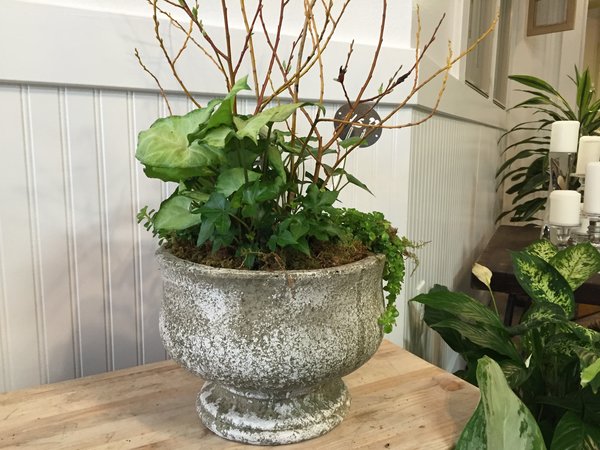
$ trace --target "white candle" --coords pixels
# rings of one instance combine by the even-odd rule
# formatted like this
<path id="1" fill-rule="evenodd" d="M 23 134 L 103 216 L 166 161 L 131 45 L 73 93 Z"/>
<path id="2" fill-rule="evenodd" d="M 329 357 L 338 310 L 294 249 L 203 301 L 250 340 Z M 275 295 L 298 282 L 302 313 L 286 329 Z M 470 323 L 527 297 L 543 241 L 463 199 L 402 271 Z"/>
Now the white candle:
<path id="1" fill-rule="evenodd" d="M 586 175 L 584 198 L 584 212 L 591 214 L 600 214 L 600 162 L 590 162 L 586 167 L 585 175 Z"/>
<path id="2" fill-rule="evenodd" d="M 579 141 L 579 146 L 577 160 L 576 174 L 580 176 L 584 176 L 587 165 L 590 162 L 595 162 L 600 161 L 600 136 L 582 136 Z"/>
<path id="3" fill-rule="evenodd" d="M 560 226 L 578 226 L 580 223 L 580 210 L 581 194 L 575 191 L 569 190 L 555 190 L 550 193 L 549 202 L 550 211 L 549 220 L 550 224 Z"/>
<path id="4" fill-rule="evenodd" d="M 579 128 L 580 124 L 579 121 L 554 121 L 551 126 L 551 133 L 550 152 L 557 153 L 577 153 L 577 146 L 579 139 Z"/>

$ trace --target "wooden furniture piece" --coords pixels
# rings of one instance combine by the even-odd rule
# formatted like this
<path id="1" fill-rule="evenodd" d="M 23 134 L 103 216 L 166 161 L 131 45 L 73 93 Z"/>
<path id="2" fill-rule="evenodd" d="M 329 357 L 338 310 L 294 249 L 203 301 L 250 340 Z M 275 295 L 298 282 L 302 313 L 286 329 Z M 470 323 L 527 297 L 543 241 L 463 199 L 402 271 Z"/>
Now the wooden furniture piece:
<path id="1" fill-rule="evenodd" d="M 166 361 L 29 389 L 0 394 L 0 448 L 16 446 L 53 449 L 81 449 L 104 448 L 124 449 L 144 447 L 176 449 L 242 449 L 273 448 L 244 445 L 219 438 L 201 424 L 195 410 L 195 398 L 203 382 L 171 361 Z M 413 355 L 385 340 L 373 359 L 345 379 L 353 398 L 350 413 L 342 424 L 326 435 L 306 442 L 282 447 L 293 449 L 358 449 L 362 448 L 401 449 L 451 449 L 478 403 L 479 393 L 477 388 Z"/>
<path id="2" fill-rule="evenodd" d="M 476 262 L 489 268 L 492 273 L 491 289 L 495 292 L 501 292 L 509 294 L 504 323 L 511 324 L 514 306 L 527 296 L 518 283 L 513 271 L 513 266 L 509 250 L 521 250 L 531 243 L 540 238 L 540 227 L 525 227 L 506 225 L 502 225 L 496 231 Z M 596 274 L 575 291 L 575 301 L 582 304 L 595 305 L 600 305 L 600 274 Z M 471 275 L 471 286 L 477 289 L 488 290 L 476 277 Z"/>

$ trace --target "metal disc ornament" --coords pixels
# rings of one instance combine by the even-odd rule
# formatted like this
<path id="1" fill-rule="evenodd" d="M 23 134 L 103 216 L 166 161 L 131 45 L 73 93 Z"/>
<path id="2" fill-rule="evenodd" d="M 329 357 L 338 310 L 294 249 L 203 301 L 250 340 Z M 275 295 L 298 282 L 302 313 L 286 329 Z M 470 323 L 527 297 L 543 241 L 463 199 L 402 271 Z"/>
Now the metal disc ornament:
<path id="1" fill-rule="evenodd" d="M 341 126 L 342 130 L 339 139 L 344 140 L 354 137 L 361 137 L 365 136 L 365 140 L 361 143 L 361 147 L 367 147 L 372 145 L 377 142 L 381 135 L 382 129 L 379 128 L 373 129 L 373 127 L 360 125 L 362 124 L 369 125 L 377 125 L 381 123 L 380 117 L 374 108 L 374 103 L 363 103 L 358 106 L 347 120 L 354 124 L 335 124 L 336 129 Z M 338 109 L 335 115 L 335 119 L 344 120 L 350 110 L 351 105 L 345 104 Z"/>

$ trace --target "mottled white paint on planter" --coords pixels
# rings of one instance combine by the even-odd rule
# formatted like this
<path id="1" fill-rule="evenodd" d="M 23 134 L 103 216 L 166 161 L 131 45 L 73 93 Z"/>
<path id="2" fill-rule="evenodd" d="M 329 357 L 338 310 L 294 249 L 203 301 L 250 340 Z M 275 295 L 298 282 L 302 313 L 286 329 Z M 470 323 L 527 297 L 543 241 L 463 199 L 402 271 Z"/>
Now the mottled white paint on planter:
<path id="1" fill-rule="evenodd" d="M 157 253 L 164 281 L 164 298 L 160 318 L 160 330 L 165 347 L 171 356 L 186 368 L 207 380 L 197 399 L 198 412 L 204 424 L 215 433 L 226 438 L 248 443 L 268 445 L 297 442 L 324 434 L 341 422 L 349 407 L 350 399 L 341 377 L 355 370 L 371 358 L 379 346 L 383 335 L 378 320 L 384 307 L 381 279 L 384 261 L 383 256 L 372 256 L 355 263 L 322 270 L 262 272 L 213 268 L 184 261 L 163 250 Z"/>

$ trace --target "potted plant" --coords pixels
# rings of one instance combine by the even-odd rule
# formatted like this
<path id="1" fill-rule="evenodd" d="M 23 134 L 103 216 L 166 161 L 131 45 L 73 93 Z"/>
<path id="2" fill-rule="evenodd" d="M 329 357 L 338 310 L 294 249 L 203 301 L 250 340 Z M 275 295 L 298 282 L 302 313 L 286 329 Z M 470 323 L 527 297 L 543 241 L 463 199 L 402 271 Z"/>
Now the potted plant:
<path id="1" fill-rule="evenodd" d="M 574 292 L 586 279 L 600 271 L 600 253 L 590 244 L 579 244 L 559 251 L 548 240 L 539 240 L 522 251 L 512 253 L 515 274 L 519 283 L 532 300 L 532 305 L 516 326 L 505 326 L 496 312 L 464 294 L 451 292 L 440 286 L 411 300 L 425 305 L 424 319 L 428 325 L 439 333 L 448 345 L 463 356 L 467 367 L 457 374 L 481 388 L 482 401 L 462 433 L 457 449 L 548 448 L 553 450 L 576 449 L 597 449 L 600 438 L 600 334 L 571 321 L 575 311 Z M 472 272 L 490 289 L 491 272 L 486 268 L 477 265 Z"/>
<path id="2" fill-rule="evenodd" d="M 560 92 L 549 83 L 539 78 L 528 75 L 511 75 L 510 79 L 524 86 L 520 91 L 532 95 L 510 109 L 528 109 L 533 110 L 534 117 L 529 121 L 518 123 L 503 135 L 500 140 L 508 136 L 519 136 L 503 150 L 507 158 L 497 171 L 498 189 L 507 181 L 506 194 L 513 195 L 510 209 L 506 209 L 498 216 L 497 221 L 508 215 L 511 222 L 530 222 L 542 219 L 537 214 L 546 208 L 546 196 L 540 196 L 535 194 L 548 192 L 549 182 L 549 162 L 550 126 L 554 121 L 575 120 L 580 121 L 580 136 L 588 136 L 597 134 L 600 127 L 600 101 L 597 97 L 588 69 L 581 72 L 575 66 L 575 78 L 570 77 L 576 87 L 576 104 L 572 107 Z M 557 173 L 559 169 L 553 166 L 554 180 L 560 176 L 571 181 L 567 189 L 577 189 L 581 186 L 578 177 L 569 177 L 564 173 Z M 575 173 L 577 159 L 573 159 L 570 173 Z"/>
<path id="3" fill-rule="evenodd" d="M 203 25 L 198 4 L 153 0 L 152 5 L 156 36 L 169 66 L 196 109 L 184 115 L 161 118 L 139 134 L 136 156 L 148 177 L 176 183 L 173 193 L 155 210 L 143 208 L 138 219 L 163 242 L 157 254 L 165 285 L 159 326 L 164 344 L 172 358 L 206 380 L 197 400 L 198 413 L 206 426 L 224 438 L 258 444 L 284 444 L 322 435 L 340 422 L 349 408 L 349 395 L 341 378 L 363 364 L 376 352 L 384 332 L 390 332 L 398 314 L 395 304 L 404 276 L 404 259 L 415 245 L 399 235 L 381 213 L 365 213 L 335 206 L 340 191 L 349 184 L 369 189 L 344 167 L 349 154 L 368 143 L 383 127 L 398 128 L 417 124 L 389 125 L 388 121 L 418 90 L 442 73 L 441 97 L 450 67 L 467 52 L 453 58 L 450 54 L 443 67 L 424 79 L 417 77 L 420 61 L 436 34 L 418 51 L 412 68 L 398 68 L 384 84 L 372 91 L 371 83 L 382 45 L 387 5 L 383 0 L 379 37 L 363 87 L 351 93 L 344 80 L 349 76 L 353 47 L 350 43 L 345 64 L 336 71 L 336 80 L 346 99 L 345 110 L 330 118 L 322 107 L 324 79 L 324 54 L 349 2 L 336 9 L 332 2 L 303 2 L 305 21 L 289 48 L 282 48 L 282 23 L 289 8 L 287 0 L 279 5 L 278 24 L 273 32 L 262 13 L 265 6 L 260 0 L 252 13 L 240 2 L 246 32 L 239 55 L 233 52 L 226 1 L 221 2 L 225 22 L 222 47 Z M 205 52 L 224 77 L 228 94 L 201 105 L 184 84 L 176 69 L 177 59 L 192 43 Z M 374 114 L 377 105 L 407 79 L 411 84 L 407 97 L 387 116 L 377 120 Z M 318 73 L 321 88 L 318 102 L 302 102 L 299 85 L 311 68 Z M 161 33 L 161 15 L 185 35 L 180 51 L 169 53 Z M 241 112 L 236 99 L 253 85 L 255 102 L 251 112 Z M 262 75 L 254 49 L 260 37 L 270 50 Z M 245 62 L 253 76 L 238 76 Z M 136 51 L 141 66 L 149 71 Z M 381 280 L 386 281 L 384 299 Z M 189 23 L 178 20 L 182 13 Z"/>

